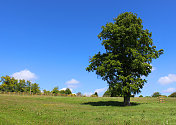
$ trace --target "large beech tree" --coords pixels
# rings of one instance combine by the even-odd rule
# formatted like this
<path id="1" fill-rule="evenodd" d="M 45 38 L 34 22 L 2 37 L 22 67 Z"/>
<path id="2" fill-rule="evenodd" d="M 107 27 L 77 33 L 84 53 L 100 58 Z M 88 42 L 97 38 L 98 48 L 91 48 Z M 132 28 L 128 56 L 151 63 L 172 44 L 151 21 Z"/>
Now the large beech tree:
<path id="1" fill-rule="evenodd" d="M 106 52 L 102 53 L 100 52 L 89 59 L 90 65 L 85 69 L 90 72 L 96 71 L 96 74 L 99 76 L 109 84 L 109 90 L 115 93 L 124 97 L 124 105 L 130 105 L 130 98 L 131 94 L 135 94 L 140 92 L 146 82 L 148 82 L 141 76 L 148 76 L 152 69 L 152 65 L 151 64 L 152 60 L 157 58 L 164 53 L 162 49 L 157 51 L 155 46 L 153 44 L 152 37 L 151 39 L 152 33 L 148 30 L 143 28 L 142 21 L 137 15 L 130 12 L 126 12 L 121 14 L 116 18 L 115 18 L 113 23 L 107 23 L 106 26 L 102 26 L 102 30 L 98 36 L 99 39 L 102 40 L 102 45 L 106 48 Z"/>

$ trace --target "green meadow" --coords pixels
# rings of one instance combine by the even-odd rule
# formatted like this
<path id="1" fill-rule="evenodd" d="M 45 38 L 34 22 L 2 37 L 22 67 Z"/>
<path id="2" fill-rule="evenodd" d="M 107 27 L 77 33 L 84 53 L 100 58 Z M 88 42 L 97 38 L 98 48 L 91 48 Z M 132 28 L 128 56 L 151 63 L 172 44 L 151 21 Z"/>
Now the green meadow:
<path id="1" fill-rule="evenodd" d="M 176 124 L 176 98 L 171 98 L 165 97 L 165 103 L 159 103 L 159 98 L 145 97 L 141 98 L 137 97 L 131 98 L 132 106 L 123 106 L 123 98 L 119 97 L 110 97 L 112 98 L 104 97 L 73 97 L 51 96 L 34 96 L 16 95 L 12 95 L 0 94 L 0 124 L 3 125 L 59 125 L 97 125 L 95 124 L 102 125 L 106 124 L 109 125 L 136 125 L 140 124 L 145 125 L 157 125 Z"/>

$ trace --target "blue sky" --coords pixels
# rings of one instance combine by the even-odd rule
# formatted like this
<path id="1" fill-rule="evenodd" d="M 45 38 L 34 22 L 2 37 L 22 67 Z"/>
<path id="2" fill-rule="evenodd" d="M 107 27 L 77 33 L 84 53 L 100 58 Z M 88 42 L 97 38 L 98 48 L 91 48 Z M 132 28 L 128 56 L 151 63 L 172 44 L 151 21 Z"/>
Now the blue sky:
<path id="1" fill-rule="evenodd" d="M 93 93 L 97 90 L 101 96 L 107 87 L 107 83 L 96 76 L 96 73 L 88 73 L 85 69 L 88 65 L 89 56 L 92 56 L 99 51 L 103 51 L 104 49 L 101 45 L 101 41 L 96 37 L 101 31 L 101 26 L 113 21 L 113 18 L 117 17 L 120 13 L 127 12 L 137 13 L 139 17 L 141 17 L 143 21 L 144 29 L 149 29 L 152 33 L 153 42 L 157 47 L 159 49 L 164 49 L 164 54 L 158 59 L 153 61 L 152 66 L 153 64 L 154 69 L 151 74 L 147 77 L 148 82 L 147 82 L 142 90 L 142 96 L 151 95 L 153 92 L 158 91 L 168 96 L 171 92 L 176 91 L 176 66 L 175 64 L 176 60 L 175 56 L 176 52 L 175 45 L 176 47 L 176 36 L 175 38 L 176 20 L 176 0 L 149 0 L 145 1 L 137 0 L 111 0 L 107 1 L 103 0 L 89 0 L 85 1 L 81 0 L 67 0 L 65 1 L 51 0 L 0 0 L 0 49 L 1 56 L 0 67 L 0 76 L 7 75 L 15 76 L 18 78 L 30 79 L 38 83 L 42 89 L 52 90 L 55 86 L 59 86 L 60 89 L 68 87 L 72 87 L 74 93 L 81 92 L 87 94 Z"/>

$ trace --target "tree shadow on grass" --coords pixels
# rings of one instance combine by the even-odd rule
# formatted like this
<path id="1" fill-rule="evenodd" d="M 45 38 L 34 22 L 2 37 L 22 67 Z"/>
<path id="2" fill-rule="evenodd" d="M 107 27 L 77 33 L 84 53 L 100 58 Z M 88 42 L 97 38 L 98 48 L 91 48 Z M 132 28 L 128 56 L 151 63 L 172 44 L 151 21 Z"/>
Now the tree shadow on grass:
<path id="1" fill-rule="evenodd" d="M 84 105 L 99 106 L 117 106 L 124 107 L 124 103 L 123 102 L 115 101 L 99 101 L 97 102 L 90 102 L 82 103 Z M 131 106 L 136 106 L 140 104 L 140 103 L 131 102 Z"/>

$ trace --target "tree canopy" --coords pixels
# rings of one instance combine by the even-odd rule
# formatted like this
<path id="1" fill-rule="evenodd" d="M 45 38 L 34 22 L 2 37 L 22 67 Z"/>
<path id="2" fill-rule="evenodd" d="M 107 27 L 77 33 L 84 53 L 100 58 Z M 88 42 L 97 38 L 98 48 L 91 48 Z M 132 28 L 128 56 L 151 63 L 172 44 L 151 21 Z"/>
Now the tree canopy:
<path id="1" fill-rule="evenodd" d="M 112 89 L 108 88 L 107 90 L 103 95 L 103 97 L 122 97 L 122 95 L 118 93 L 115 89 Z"/>
<path id="2" fill-rule="evenodd" d="M 22 92 L 37 94 L 41 94 L 41 93 L 40 89 L 39 84 L 35 83 L 30 82 L 32 81 L 26 80 L 18 80 L 13 77 L 7 76 L 2 76 L 0 82 L 1 83 L 0 86 L 0 91 L 7 92 Z M 71 90 L 68 88 L 65 89 L 67 90 L 60 90 L 59 92 L 59 87 L 57 86 L 56 88 L 55 86 L 51 92 L 46 90 L 45 88 L 43 91 L 43 93 L 46 95 L 50 95 L 51 93 L 55 95 L 59 94 L 63 94 L 67 95 L 72 94 Z"/>
<path id="3" fill-rule="evenodd" d="M 0 91 L 11 92 L 29 92 L 29 93 L 33 92 L 34 94 L 42 92 L 40 90 L 40 89 L 39 85 L 35 83 L 31 83 L 31 81 L 22 80 L 18 80 L 13 77 L 7 76 L 2 76 L 1 79 L 0 83 L 1 82 L 2 84 L 0 86 Z"/>
<path id="4" fill-rule="evenodd" d="M 99 52 L 92 57 L 91 57 L 89 66 L 85 69 L 90 72 L 96 71 L 96 74 L 108 83 L 111 91 L 115 90 L 118 95 L 124 95 L 124 105 L 130 105 L 130 98 L 131 94 L 135 94 L 140 92 L 147 80 L 141 77 L 144 76 L 148 76 L 152 69 L 152 60 L 158 58 L 162 53 L 163 55 L 163 51 L 161 48 L 158 52 L 153 44 L 152 37 L 151 39 L 152 33 L 148 30 L 143 28 L 142 22 L 141 18 L 137 17 L 137 15 L 130 12 L 126 12 L 121 14 L 116 18 L 115 18 L 113 23 L 107 23 L 106 26 L 102 26 L 102 30 L 98 36 L 99 39 L 102 40 L 102 44 L 107 52 L 103 53 Z"/>
<path id="5" fill-rule="evenodd" d="M 59 87 L 57 86 L 53 88 L 52 93 L 54 94 L 58 94 L 59 92 Z"/>
<path id="6" fill-rule="evenodd" d="M 103 97 L 111 97 L 111 92 L 108 88 L 107 90 L 103 95 Z"/>
<path id="7" fill-rule="evenodd" d="M 152 95 L 152 97 L 158 97 L 162 95 L 158 92 L 154 92 Z"/>
<path id="8" fill-rule="evenodd" d="M 167 97 L 176 97 L 176 92 L 174 92 Z"/>
<path id="9" fill-rule="evenodd" d="M 58 87 L 54 87 L 52 91 L 52 93 L 57 95 L 58 94 L 66 94 L 67 95 L 72 94 L 71 90 L 68 88 L 67 88 L 64 90 L 59 90 L 59 88 Z"/>
<path id="10" fill-rule="evenodd" d="M 65 90 L 65 94 L 72 94 L 71 90 L 68 88 Z"/>

